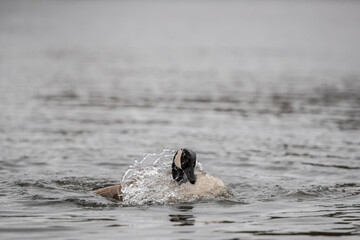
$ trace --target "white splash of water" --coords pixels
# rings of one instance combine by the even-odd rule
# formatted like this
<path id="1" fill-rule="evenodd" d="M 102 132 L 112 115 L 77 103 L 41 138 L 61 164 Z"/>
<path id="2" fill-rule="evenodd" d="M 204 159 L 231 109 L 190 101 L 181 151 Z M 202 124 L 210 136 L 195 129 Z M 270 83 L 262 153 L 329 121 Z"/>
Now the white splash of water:
<path id="1" fill-rule="evenodd" d="M 123 176 L 121 183 L 122 185 L 123 199 L 125 203 L 139 205 L 137 204 L 158 203 L 168 203 L 182 201 L 182 197 L 179 193 L 179 188 L 181 188 L 178 183 L 173 180 L 171 172 L 172 159 L 175 153 L 175 150 L 164 149 L 162 153 L 158 154 L 155 153 L 149 154 L 140 162 L 136 161 L 134 165 L 130 166 Z M 196 170 L 202 170 L 202 165 L 197 161 Z"/>

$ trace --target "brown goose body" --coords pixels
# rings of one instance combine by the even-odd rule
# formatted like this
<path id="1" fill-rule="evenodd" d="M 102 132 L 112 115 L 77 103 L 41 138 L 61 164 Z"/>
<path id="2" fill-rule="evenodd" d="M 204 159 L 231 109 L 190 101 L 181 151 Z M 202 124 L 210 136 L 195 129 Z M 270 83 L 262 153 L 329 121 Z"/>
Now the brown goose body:
<path id="1" fill-rule="evenodd" d="M 196 176 L 196 180 L 197 179 L 195 184 L 190 184 L 192 183 L 188 182 L 181 184 L 178 191 L 185 199 L 190 197 L 190 198 L 194 196 L 198 197 L 213 198 L 223 196 L 228 196 L 228 191 L 226 186 L 223 181 L 219 178 L 217 177 L 201 171 L 197 171 L 195 172 Z"/>
<path id="2" fill-rule="evenodd" d="M 121 184 L 116 184 L 118 185 L 114 185 L 98 189 L 94 191 L 92 191 L 96 194 L 100 195 L 104 197 L 110 198 L 114 198 L 114 199 L 122 201 L 123 200 L 122 195 L 122 193 L 121 188 L 122 190 Z"/>
<path id="3" fill-rule="evenodd" d="M 209 197 L 211 198 L 223 196 L 228 196 L 228 191 L 223 181 L 219 178 L 206 173 L 205 172 L 197 171 L 196 173 L 197 179 L 196 183 L 192 184 L 188 182 L 181 184 L 176 191 L 179 194 L 185 198 L 183 199 L 191 198 L 195 196 L 200 197 Z M 122 188 L 121 184 L 109 186 L 95 190 L 94 193 L 102 196 L 108 198 L 112 198 L 118 200 L 123 201 Z"/>

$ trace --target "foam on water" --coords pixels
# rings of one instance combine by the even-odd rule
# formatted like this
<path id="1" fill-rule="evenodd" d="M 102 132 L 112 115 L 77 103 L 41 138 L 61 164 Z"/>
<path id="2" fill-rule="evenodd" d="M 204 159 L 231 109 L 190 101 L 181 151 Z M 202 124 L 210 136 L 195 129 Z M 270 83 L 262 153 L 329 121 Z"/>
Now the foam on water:
<path id="1" fill-rule="evenodd" d="M 132 204 L 161 203 L 168 203 L 186 201 L 193 201 L 199 198 L 195 196 L 185 198 L 180 193 L 182 189 L 188 186 L 184 184 L 180 185 L 173 180 L 171 173 L 171 169 L 172 159 L 175 152 L 174 150 L 164 149 L 162 153 L 158 154 L 155 153 L 146 155 L 143 160 L 139 162 L 137 161 L 127 169 L 121 181 L 124 201 L 127 204 Z M 202 170 L 202 165 L 197 161 L 196 170 Z"/>

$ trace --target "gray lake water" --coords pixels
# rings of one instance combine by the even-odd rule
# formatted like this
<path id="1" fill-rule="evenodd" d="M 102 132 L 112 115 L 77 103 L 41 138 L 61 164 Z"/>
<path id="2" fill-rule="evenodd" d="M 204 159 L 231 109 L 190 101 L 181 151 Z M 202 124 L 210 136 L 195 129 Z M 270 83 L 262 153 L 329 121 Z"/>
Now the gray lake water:
<path id="1" fill-rule="evenodd" d="M 148 239 L 325 239 L 336 235 L 344 239 L 360 239 L 360 1 L 200 1 L 14 1 L 0 1 L 0 239 Z M 131 204 L 116 202 L 91 194 L 92 188 L 119 182 L 126 169 L 150 153 L 160 154 L 165 149 L 176 150 L 186 146 L 196 151 L 204 170 L 223 179 L 231 193 L 230 197 L 195 202 Z"/>

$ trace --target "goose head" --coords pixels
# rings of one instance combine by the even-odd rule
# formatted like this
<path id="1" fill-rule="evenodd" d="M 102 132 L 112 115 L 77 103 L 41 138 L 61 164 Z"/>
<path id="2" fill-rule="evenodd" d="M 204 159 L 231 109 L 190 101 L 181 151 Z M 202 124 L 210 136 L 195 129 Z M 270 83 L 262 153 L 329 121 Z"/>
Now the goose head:
<path id="1" fill-rule="evenodd" d="M 180 183 L 184 183 L 187 179 L 191 184 L 195 184 L 196 180 L 196 176 L 195 175 L 194 170 L 196 163 L 196 153 L 188 148 L 184 148 L 177 151 L 174 156 L 172 166 L 172 173 L 173 179 Z"/>

